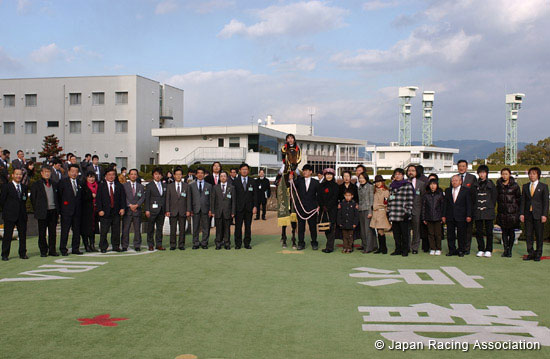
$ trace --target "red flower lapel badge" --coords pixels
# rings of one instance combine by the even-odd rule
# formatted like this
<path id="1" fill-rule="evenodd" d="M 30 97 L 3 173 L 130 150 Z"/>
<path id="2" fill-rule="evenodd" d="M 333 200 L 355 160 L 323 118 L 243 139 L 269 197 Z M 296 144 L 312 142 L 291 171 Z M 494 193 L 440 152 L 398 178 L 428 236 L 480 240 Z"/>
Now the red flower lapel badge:
<path id="1" fill-rule="evenodd" d="M 68 205 L 68 201 L 64 201 L 63 203 L 64 205 Z"/>
<path id="2" fill-rule="evenodd" d="M 325 190 L 325 193 L 329 193 L 329 189 L 327 187 Z"/>
<path id="3" fill-rule="evenodd" d="M 80 325 L 90 325 L 97 324 L 101 326 L 105 326 L 112 327 L 117 326 L 117 321 L 128 320 L 128 318 L 110 318 L 110 314 L 102 314 L 104 315 L 99 315 L 93 318 L 82 318 L 76 319 L 81 322 Z"/>

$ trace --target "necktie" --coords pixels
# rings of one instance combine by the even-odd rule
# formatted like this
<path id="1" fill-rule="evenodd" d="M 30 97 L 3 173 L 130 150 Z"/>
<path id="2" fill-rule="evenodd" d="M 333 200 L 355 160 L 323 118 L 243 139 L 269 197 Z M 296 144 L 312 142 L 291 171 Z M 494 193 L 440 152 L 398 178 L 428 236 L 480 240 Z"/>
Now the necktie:
<path id="1" fill-rule="evenodd" d="M 202 181 L 199 181 L 199 193 L 202 193 Z"/>
<path id="2" fill-rule="evenodd" d="M 247 183 L 247 178 L 245 178 L 247 177 L 243 178 L 243 187 L 246 191 Z"/>
<path id="3" fill-rule="evenodd" d="M 530 193 L 531 197 L 533 197 L 535 192 L 535 185 L 532 181 L 531 184 Z M 531 213 L 533 209 L 533 208 L 531 204 L 530 209 Z"/>
<path id="4" fill-rule="evenodd" d="M 226 190 L 225 189 L 225 184 L 222 185 L 222 191 L 224 195 Z"/>
<path id="5" fill-rule="evenodd" d="M 76 181 L 73 179 L 72 178 L 72 183 L 74 195 L 77 196 L 77 188 Z"/>
<path id="6" fill-rule="evenodd" d="M 216 175 L 215 174 L 214 179 L 215 184 L 219 183 L 218 182 L 218 176 Z"/>
<path id="7" fill-rule="evenodd" d="M 456 202 L 458 191 L 455 189 L 457 188 L 453 189 L 453 202 Z"/>
<path id="8" fill-rule="evenodd" d="M 45 180 L 45 183 L 48 188 L 50 187 L 50 184 L 48 180 Z"/>
<path id="9" fill-rule="evenodd" d="M 178 196 L 181 195 L 180 187 L 180 183 L 179 182 L 176 184 L 176 188 Z"/>
<path id="10" fill-rule="evenodd" d="M 135 183 L 132 183 L 132 193 L 135 198 L 136 192 L 135 187 Z"/>
<path id="11" fill-rule="evenodd" d="M 19 183 L 16 188 L 17 192 L 19 198 L 21 198 L 21 188 Z"/>
<path id="12" fill-rule="evenodd" d="M 111 181 L 109 184 L 110 203 L 111 208 L 114 208 L 114 193 L 113 184 Z"/>
<path id="13" fill-rule="evenodd" d="M 465 176 L 465 174 L 462 174 L 462 182 L 464 182 Z"/>

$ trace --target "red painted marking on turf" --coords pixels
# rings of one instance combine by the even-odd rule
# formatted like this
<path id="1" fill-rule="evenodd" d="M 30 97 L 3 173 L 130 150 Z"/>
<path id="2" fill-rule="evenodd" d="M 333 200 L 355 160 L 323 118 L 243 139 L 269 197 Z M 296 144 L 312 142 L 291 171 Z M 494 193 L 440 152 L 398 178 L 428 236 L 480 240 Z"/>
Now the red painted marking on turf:
<path id="1" fill-rule="evenodd" d="M 359 244 L 354 244 L 353 248 L 354 246 L 354 248 L 358 248 L 362 246 Z M 343 244 L 337 244 L 336 247 L 343 247 Z"/>
<path id="2" fill-rule="evenodd" d="M 545 260 L 550 259 L 550 256 L 543 256 L 542 255 L 541 260 Z M 527 255 L 523 255 L 523 258 L 527 258 L 529 256 Z"/>
<path id="3" fill-rule="evenodd" d="M 106 326 L 113 327 L 119 325 L 115 322 L 118 321 L 127 320 L 130 318 L 110 318 L 110 314 L 102 314 L 104 315 L 99 315 L 93 318 L 82 318 L 76 319 L 81 322 L 80 325 L 90 325 L 97 324 L 101 326 Z"/>

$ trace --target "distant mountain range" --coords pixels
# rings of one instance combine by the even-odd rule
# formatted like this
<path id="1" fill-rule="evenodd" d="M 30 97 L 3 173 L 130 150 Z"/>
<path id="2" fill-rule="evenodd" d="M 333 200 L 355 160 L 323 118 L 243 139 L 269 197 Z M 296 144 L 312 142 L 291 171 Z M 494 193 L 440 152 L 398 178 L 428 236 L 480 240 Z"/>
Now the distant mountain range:
<path id="1" fill-rule="evenodd" d="M 464 159 L 470 162 L 477 158 L 484 158 L 493 153 L 497 148 L 506 146 L 504 142 L 493 142 L 486 140 L 437 140 L 433 142 L 435 146 L 440 147 L 456 148 L 460 151 L 458 155 L 455 156 L 455 162 L 460 159 Z M 523 149 L 528 143 L 526 142 L 518 142 L 518 150 Z M 413 141 L 412 145 L 421 145 L 421 141 Z M 388 143 L 368 143 L 375 145 L 388 145 Z"/>

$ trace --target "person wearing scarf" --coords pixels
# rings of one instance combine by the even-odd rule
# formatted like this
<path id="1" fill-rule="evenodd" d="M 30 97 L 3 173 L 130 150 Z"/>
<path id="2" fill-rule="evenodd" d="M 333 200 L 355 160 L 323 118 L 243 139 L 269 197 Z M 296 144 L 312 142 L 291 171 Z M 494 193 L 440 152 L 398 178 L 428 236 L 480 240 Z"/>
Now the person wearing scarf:
<path id="1" fill-rule="evenodd" d="M 390 195 L 388 201 L 388 214 L 389 220 L 392 224 L 392 230 L 395 243 L 395 251 L 390 255 L 397 255 L 408 256 L 410 245 L 410 224 L 412 216 L 412 210 L 414 198 L 414 189 L 411 183 L 404 178 L 406 172 L 401 168 L 396 168 L 393 173 L 393 181 L 390 185 Z"/>
<path id="2" fill-rule="evenodd" d="M 98 188 L 95 172 L 89 171 L 86 176 L 85 181 L 82 187 L 83 188 L 82 197 L 82 204 L 81 235 L 85 248 L 86 252 L 96 252 L 98 251 L 95 246 L 95 236 L 98 232 L 98 217 L 96 211 L 96 199 Z"/>

